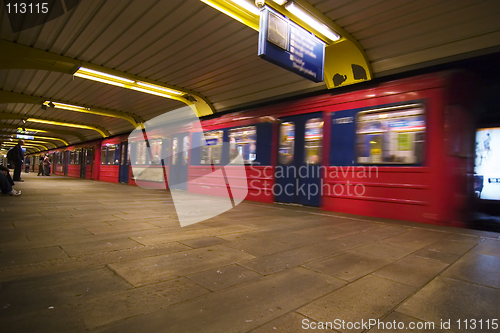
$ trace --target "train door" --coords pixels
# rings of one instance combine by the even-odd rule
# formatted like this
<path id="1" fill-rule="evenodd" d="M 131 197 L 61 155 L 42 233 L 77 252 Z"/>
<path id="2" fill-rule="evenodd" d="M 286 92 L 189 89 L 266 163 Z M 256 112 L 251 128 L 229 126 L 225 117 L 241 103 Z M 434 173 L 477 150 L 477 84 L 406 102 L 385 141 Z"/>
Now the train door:
<path id="1" fill-rule="evenodd" d="M 181 133 L 173 136 L 172 139 L 172 153 L 171 160 L 168 183 L 170 189 L 174 189 L 187 190 L 187 181 L 189 156 L 190 140 L 189 133 Z"/>
<path id="2" fill-rule="evenodd" d="M 120 143 L 120 151 L 119 172 L 119 182 L 122 183 L 128 183 L 129 176 L 128 149 L 128 142 L 126 141 Z"/>
<path id="3" fill-rule="evenodd" d="M 286 117 L 281 118 L 279 129 L 278 159 L 275 174 L 276 184 L 274 190 L 275 198 L 276 202 L 294 203 L 319 207 L 322 189 L 321 184 L 321 173 L 323 126 L 322 112 Z"/>
<path id="4" fill-rule="evenodd" d="M 68 170 L 69 166 L 70 158 L 71 151 L 66 151 L 64 152 L 63 153 L 63 159 L 64 167 L 63 165 L 64 171 L 64 176 L 67 176 L 68 174 Z"/>
<path id="5" fill-rule="evenodd" d="M 86 173 L 86 166 L 87 154 L 87 150 L 86 148 L 82 148 L 81 150 L 80 167 L 80 178 L 81 178 L 85 179 Z"/>

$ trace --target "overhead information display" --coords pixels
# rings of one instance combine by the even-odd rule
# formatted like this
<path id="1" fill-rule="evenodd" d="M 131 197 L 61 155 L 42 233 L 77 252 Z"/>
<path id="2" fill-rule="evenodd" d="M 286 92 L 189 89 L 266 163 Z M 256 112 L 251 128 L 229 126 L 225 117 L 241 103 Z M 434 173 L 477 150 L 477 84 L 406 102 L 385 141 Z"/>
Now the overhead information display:
<path id="1" fill-rule="evenodd" d="M 262 58 L 284 68 L 315 82 L 323 82 L 325 43 L 306 30 L 292 22 L 287 18 L 266 6 L 261 9 L 259 35 L 259 42 L 258 55 Z"/>

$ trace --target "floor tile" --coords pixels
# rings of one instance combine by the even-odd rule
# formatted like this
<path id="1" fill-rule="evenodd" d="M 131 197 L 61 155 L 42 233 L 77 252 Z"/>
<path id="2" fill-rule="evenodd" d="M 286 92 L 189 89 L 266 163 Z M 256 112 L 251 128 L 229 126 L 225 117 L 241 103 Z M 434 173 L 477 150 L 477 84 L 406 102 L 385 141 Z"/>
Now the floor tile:
<path id="1" fill-rule="evenodd" d="M 71 256 L 79 256 L 88 254 L 99 253 L 121 250 L 126 249 L 132 249 L 137 248 L 144 247 L 144 245 L 138 243 L 128 238 L 121 238 L 117 239 L 96 241 L 74 244 L 70 244 L 62 245 L 63 250 Z"/>
<path id="2" fill-rule="evenodd" d="M 347 252 L 329 258 L 305 264 L 304 267 L 336 277 L 348 281 L 353 281 L 374 271 L 393 262 L 392 260 L 370 256 L 365 254 L 351 252 Z"/>
<path id="3" fill-rule="evenodd" d="M 414 257 L 410 256 L 399 260 L 378 270 L 373 273 L 374 275 L 412 286 L 418 287 L 423 285 L 441 273 L 449 265 L 442 262 L 420 257 Z"/>
<path id="4" fill-rule="evenodd" d="M 325 322 L 339 320 L 351 323 L 365 321 L 382 317 L 383 315 L 401 302 L 415 291 L 416 288 L 374 276 L 367 276 L 348 285 L 297 310 L 298 313 L 318 321 Z M 344 332 L 362 332 L 364 328 L 351 330 L 342 328 L 337 331 Z"/>
<path id="5" fill-rule="evenodd" d="M 136 287 L 142 285 L 155 283 L 178 277 L 196 273 L 202 271 L 254 258 L 253 256 L 236 250 L 227 248 L 219 245 L 219 246 L 206 247 L 192 250 L 128 261 L 126 262 L 110 264 L 109 266 L 122 277 Z"/>
<path id="6" fill-rule="evenodd" d="M 475 248 L 474 248 L 470 251 L 482 254 L 496 256 L 496 257 L 500 257 L 500 240 L 484 239 L 482 239 Z"/>
<path id="7" fill-rule="evenodd" d="M 359 253 L 363 253 L 378 257 L 395 260 L 400 259 L 408 255 L 414 250 L 406 248 L 385 243 L 381 242 L 376 242 L 372 243 L 353 249 L 352 251 Z"/>
<path id="8" fill-rule="evenodd" d="M 492 256 L 476 253 L 468 253 L 461 258 L 444 272 L 443 276 L 447 277 L 479 284 L 490 287 L 500 289 L 500 257 Z M 500 302 L 499 304 L 499 310 L 500 308 Z"/>
<path id="9" fill-rule="evenodd" d="M 95 332 L 158 332 L 181 333 L 191 332 L 202 333 L 225 332 L 246 332 L 283 315 L 306 303 L 341 287 L 344 283 L 337 279 L 302 268 L 295 268 L 264 277 L 256 281 L 234 287 L 228 290 L 224 290 L 175 305 L 144 315 L 106 326 Z"/>
<path id="10" fill-rule="evenodd" d="M 499 332 L 495 330 L 483 328 L 483 330 L 471 329 L 464 329 L 463 321 L 460 330 L 456 320 L 467 320 L 471 319 L 489 321 L 498 317 L 498 307 L 500 296 L 500 290 L 482 286 L 463 281 L 442 277 L 438 277 L 431 282 L 402 304 L 396 311 L 426 321 L 441 322 L 441 320 L 445 322 L 451 321 L 451 331 L 458 332 L 472 333 L 481 332 Z"/>
<path id="11" fill-rule="evenodd" d="M 123 319 L 135 316 L 139 314 L 151 312 L 167 306 L 210 293 L 207 289 L 201 287 L 185 278 L 180 278 L 143 287 L 117 292 L 102 292 L 99 296 L 82 301 L 72 303 L 72 305 L 82 318 L 86 327 L 90 329 Z"/>
<path id="12" fill-rule="evenodd" d="M 218 245 L 226 243 L 230 242 L 229 241 L 216 237 L 204 237 L 202 238 L 190 239 L 179 241 L 179 243 L 184 244 L 193 248 L 197 248 L 209 246 Z"/>

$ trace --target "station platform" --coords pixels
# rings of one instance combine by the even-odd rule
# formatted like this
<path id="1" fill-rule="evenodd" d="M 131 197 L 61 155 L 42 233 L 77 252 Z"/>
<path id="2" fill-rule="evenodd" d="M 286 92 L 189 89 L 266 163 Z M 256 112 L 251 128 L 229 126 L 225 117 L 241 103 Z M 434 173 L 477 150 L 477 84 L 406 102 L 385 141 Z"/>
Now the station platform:
<path id="1" fill-rule="evenodd" d="M 0 331 L 5 332 L 155 332 L 181 333 L 222 332 L 249 332 L 253 333 L 325 331 L 336 332 L 497 332 L 500 319 L 500 240 L 498 233 L 436 226 L 344 215 L 308 207 L 243 202 L 235 208 L 209 220 L 185 227 L 179 226 L 170 194 L 163 190 L 148 190 L 133 186 L 55 176 L 38 178 L 35 174 L 23 174 L 25 182 L 16 184 L 15 188 L 23 191 L 20 197 L 1 196 L 0 204 Z M 423 326 L 425 322 L 434 322 L 435 326 Z"/>

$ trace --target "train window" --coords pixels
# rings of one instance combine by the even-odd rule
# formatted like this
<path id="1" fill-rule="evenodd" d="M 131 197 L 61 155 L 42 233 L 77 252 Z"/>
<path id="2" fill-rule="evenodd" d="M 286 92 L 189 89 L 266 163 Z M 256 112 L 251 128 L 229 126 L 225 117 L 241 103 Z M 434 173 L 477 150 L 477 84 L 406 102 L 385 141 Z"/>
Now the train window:
<path id="1" fill-rule="evenodd" d="M 103 165 L 107 164 L 107 146 L 102 146 L 101 149 L 101 164 Z"/>
<path id="2" fill-rule="evenodd" d="M 116 149 L 115 145 L 112 145 L 108 146 L 108 156 L 107 164 L 109 165 L 113 165 L 114 163 L 114 157 Z"/>
<path id="3" fill-rule="evenodd" d="M 127 157 L 126 153 L 130 150 L 130 145 L 127 145 L 127 150 L 125 149 L 121 149 L 120 156 L 120 165 L 126 165 L 127 160 L 126 156 Z"/>
<path id="4" fill-rule="evenodd" d="M 113 165 L 117 165 L 119 164 L 120 152 L 120 145 L 118 144 L 114 145 L 112 145 L 108 147 L 109 151 L 108 152 L 108 164 Z"/>
<path id="5" fill-rule="evenodd" d="M 294 154 L 295 129 L 294 122 L 285 122 L 280 125 L 279 156 L 279 163 L 285 165 L 289 164 L 293 162 Z"/>
<path id="6" fill-rule="evenodd" d="M 73 153 L 75 153 L 74 164 L 75 164 L 79 165 L 80 163 L 81 156 L 82 150 L 77 150 Z"/>
<path id="7" fill-rule="evenodd" d="M 221 163 L 222 144 L 223 138 L 223 133 L 222 129 L 217 131 L 210 131 L 204 132 L 201 139 L 201 143 L 200 164 L 211 164 L 216 165 Z"/>
<path id="8" fill-rule="evenodd" d="M 151 158 L 151 159 L 148 164 L 152 164 L 157 165 L 161 164 L 161 160 L 162 144 L 163 143 L 161 139 L 157 140 L 150 140 Z"/>
<path id="9" fill-rule="evenodd" d="M 322 155 L 323 126 L 324 122 L 321 118 L 312 118 L 307 121 L 305 125 L 305 158 L 304 163 L 312 165 L 317 165 L 321 163 Z"/>
<path id="10" fill-rule="evenodd" d="M 380 110 L 370 110 L 359 113 L 356 122 L 357 128 L 356 132 L 357 152 L 357 162 L 363 164 L 417 164 L 422 163 L 425 128 L 424 110 L 422 105 L 418 104 L 405 105 L 407 106 L 395 107 L 391 110 L 384 109 Z"/>
<path id="11" fill-rule="evenodd" d="M 189 156 L 189 152 L 190 140 L 189 136 L 185 136 L 183 139 L 183 165 L 187 165 L 188 164 Z"/>
<path id="12" fill-rule="evenodd" d="M 244 127 L 232 129 L 229 132 L 229 155 L 230 161 L 233 161 L 240 153 L 242 157 L 245 164 L 251 164 L 256 158 L 256 126 L 247 126 L 249 127 Z"/>
<path id="13" fill-rule="evenodd" d="M 177 157 L 178 151 L 178 138 L 176 137 L 174 137 L 172 141 L 172 165 L 176 165 L 177 163 L 178 155 Z"/>
<path id="14" fill-rule="evenodd" d="M 142 165 L 146 164 L 146 152 L 147 150 L 146 143 L 145 141 L 141 141 L 136 144 L 136 150 L 135 161 L 134 165 Z"/>

